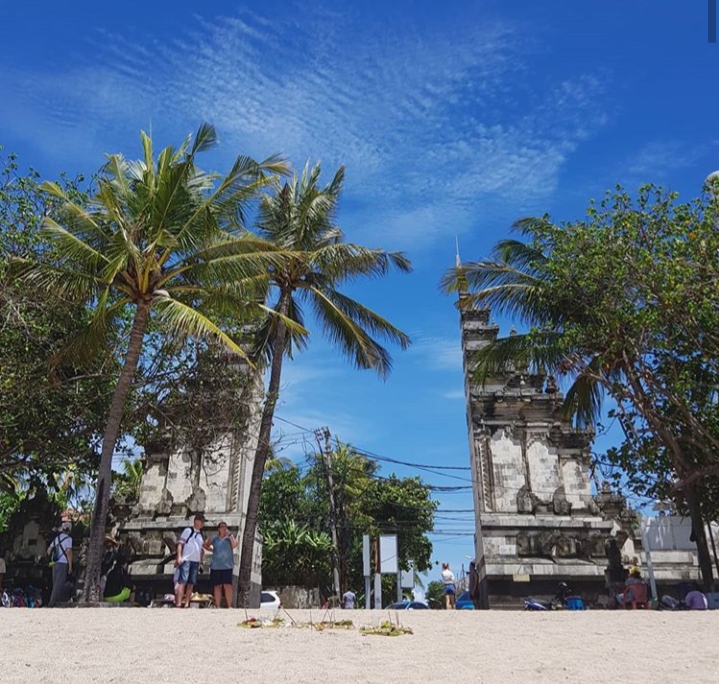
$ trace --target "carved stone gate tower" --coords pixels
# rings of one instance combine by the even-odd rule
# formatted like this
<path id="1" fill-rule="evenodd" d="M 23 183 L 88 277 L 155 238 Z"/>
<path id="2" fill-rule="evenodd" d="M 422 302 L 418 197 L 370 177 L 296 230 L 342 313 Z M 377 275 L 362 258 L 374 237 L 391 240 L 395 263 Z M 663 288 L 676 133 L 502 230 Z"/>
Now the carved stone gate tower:
<path id="1" fill-rule="evenodd" d="M 511 597 L 533 593 L 553 593 L 559 580 L 572 582 L 572 586 L 591 584 L 598 590 L 604 586 L 606 563 L 606 545 L 622 526 L 612 515 L 621 513 L 622 505 L 610 510 L 611 502 L 593 498 L 590 481 L 590 433 L 575 429 L 559 414 L 563 399 L 553 379 L 517 367 L 488 380 L 482 387 L 471 381 L 472 353 L 498 338 L 498 326 L 491 322 L 489 307 L 465 307 L 460 300 L 462 342 L 476 529 L 475 541 L 476 551 L 475 600 L 481 607 L 488 607 L 490 598 Z M 606 504 L 604 513 L 599 504 Z"/>
<path id="2" fill-rule="evenodd" d="M 232 534 L 241 542 L 244 529 L 251 477 L 258 437 L 263 393 L 262 381 L 241 360 L 213 359 L 215 364 L 191 390 L 175 425 L 166 427 L 163 437 L 145 446 L 145 467 L 138 504 L 120 528 L 119 535 L 134 559 L 129 569 L 137 584 L 152 587 L 158 593 L 171 593 L 177 539 L 183 527 L 191 526 L 195 513 L 202 513 L 206 518 L 205 535 L 212 535 L 220 521 L 226 522 Z M 261 582 L 261 543 L 258 539 L 254 549 L 251 602 L 258 605 Z M 239 563 L 237 548 L 234 569 L 234 584 L 236 589 Z M 200 590 L 205 590 L 209 572 L 200 577 Z M 225 413 L 222 408 L 233 404 L 240 408 Z"/>

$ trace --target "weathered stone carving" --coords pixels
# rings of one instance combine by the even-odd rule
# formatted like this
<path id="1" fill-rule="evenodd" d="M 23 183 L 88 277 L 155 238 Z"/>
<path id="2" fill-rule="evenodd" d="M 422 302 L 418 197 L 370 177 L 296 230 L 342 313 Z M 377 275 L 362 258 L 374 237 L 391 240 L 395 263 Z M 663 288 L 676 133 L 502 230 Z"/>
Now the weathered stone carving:
<path id="1" fill-rule="evenodd" d="M 600 492 L 596 495 L 595 500 L 601 512 L 602 516 L 606 519 L 617 519 L 626 509 L 626 501 L 624 497 L 611 491 L 610 483 L 606 481 L 602 483 Z"/>
<path id="2" fill-rule="evenodd" d="M 160 499 L 155 508 L 155 512 L 157 515 L 166 516 L 170 515 L 172 511 L 174 500 L 172 494 L 167 488 L 163 488 Z"/>
<path id="3" fill-rule="evenodd" d="M 194 488 L 191 496 L 187 501 L 187 506 L 190 512 L 204 512 L 206 508 L 206 496 L 204 490 L 200 487 Z"/>
<path id="4" fill-rule="evenodd" d="M 556 489 L 553 495 L 553 510 L 556 515 L 571 515 L 572 503 L 567 501 L 564 484 Z"/>
<path id="5" fill-rule="evenodd" d="M 532 514 L 535 512 L 537 497 L 530 491 L 526 485 L 523 485 L 517 494 L 517 509 L 519 513 Z"/>

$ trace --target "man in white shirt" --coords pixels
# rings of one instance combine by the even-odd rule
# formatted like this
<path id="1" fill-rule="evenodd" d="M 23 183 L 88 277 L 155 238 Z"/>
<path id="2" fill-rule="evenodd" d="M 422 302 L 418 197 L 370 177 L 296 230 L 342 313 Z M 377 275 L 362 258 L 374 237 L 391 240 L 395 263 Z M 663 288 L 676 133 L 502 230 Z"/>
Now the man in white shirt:
<path id="1" fill-rule="evenodd" d="M 342 608 L 351 610 L 355 609 L 356 597 L 355 593 L 348 589 L 342 596 Z"/>
<path id="2" fill-rule="evenodd" d="M 204 518 L 200 513 L 194 516 L 193 526 L 184 529 L 178 542 L 175 566 L 180 570 L 176 587 L 176 607 L 189 607 L 193 590 L 197 580 L 199 569 L 204 553 L 204 537 L 202 531 L 204 523 Z"/>
<path id="3" fill-rule="evenodd" d="M 71 576 L 73 572 L 73 547 L 72 538 L 69 533 L 71 529 L 71 522 L 63 522 L 59 531 L 48 548 L 46 553 L 50 556 L 50 560 L 52 567 L 53 577 L 52 592 L 48 607 L 55 607 L 57 603 L 67 600 L 66 593 L 66 585 L 68 576 Z"/>

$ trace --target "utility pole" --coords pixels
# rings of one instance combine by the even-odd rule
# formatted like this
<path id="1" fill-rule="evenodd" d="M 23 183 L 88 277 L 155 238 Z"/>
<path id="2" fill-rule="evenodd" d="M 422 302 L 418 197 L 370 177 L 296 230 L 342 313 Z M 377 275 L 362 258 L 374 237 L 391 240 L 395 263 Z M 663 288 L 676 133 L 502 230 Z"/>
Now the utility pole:
<path id="1" fill-rule="evenodd" d="M 332 470 L 332 459 L 331 436 L 329 428 L 325 427 L 321 432 L 325 439 L 324 456 L 329 497 L 330 517 L 329 515 L 332 544 L 332 562 L 333 584 L 334 594 L 339 604 L 341 597 L 339 573 L 339 553 L 336 508 L 334 484 Z M 321 451 L 320 434 L 318 430 L 317 435 L 318 444 Z"/>

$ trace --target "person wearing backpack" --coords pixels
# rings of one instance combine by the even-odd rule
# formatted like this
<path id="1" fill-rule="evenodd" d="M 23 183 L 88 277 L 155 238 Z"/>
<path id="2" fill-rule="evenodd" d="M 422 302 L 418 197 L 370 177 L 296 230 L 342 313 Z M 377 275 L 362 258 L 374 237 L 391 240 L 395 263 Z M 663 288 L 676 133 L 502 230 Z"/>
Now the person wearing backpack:
<path id="1" fill-rule="evenodd" d="M 178 542 L 175 565 L 179 570 L 176 595 L 176 607 L 189 607 L 192 594 L 204 553 L 204 537 L 202 531 L 204 523 L 204 518 L 200 513 L 194 516 L 193 527 L 188 527 L 184 529 Z"/>
<path id="2" fill-rule="evenodd" d="M 47 607 L 55 607 L 57 603 L 67 600 L 67 591 L 66 587 L 68 579 L 73 573 L 73 547 L 72 538 L 69 533 L 71 529 L 71 522 L 63 522 L 59 531 L 48 548 L 46 554 L 50 556 L 52 569 L 52 593 Z"/>

